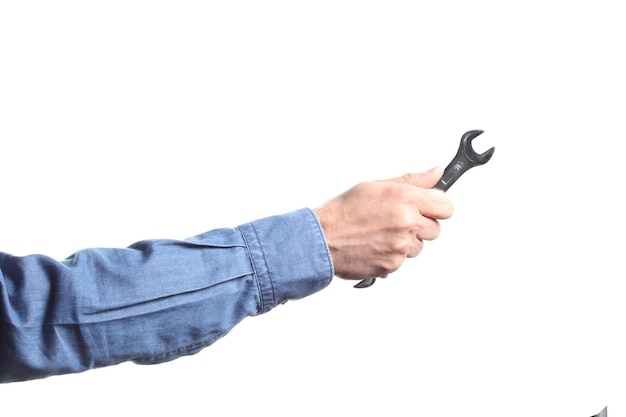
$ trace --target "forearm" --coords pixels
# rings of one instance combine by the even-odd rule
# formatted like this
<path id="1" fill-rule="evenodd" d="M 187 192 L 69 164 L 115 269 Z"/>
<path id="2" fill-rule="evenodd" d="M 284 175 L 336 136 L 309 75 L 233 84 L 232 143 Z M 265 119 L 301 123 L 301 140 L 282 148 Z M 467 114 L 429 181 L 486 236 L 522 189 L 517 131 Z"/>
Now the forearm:
<path id="1" fill-rule="evenodd" d="M 325 287 L 333 276 L 332 262 L 317 220 L 309 209 L 247 223 L 234 229 L 217 229 L 186 240 L 155 240 L 139 242 L 125 249 L 89 249 L 80 251 L 60 263 L 40 254 L 20 258 L 0 253 L 0 382 L 46 377 L 50 375 L 81 371 L 122 362 L 155 363 L 194 353 L 220 338 L 245 317 L 266 312 L 287 300 L 307 296 Z"/>

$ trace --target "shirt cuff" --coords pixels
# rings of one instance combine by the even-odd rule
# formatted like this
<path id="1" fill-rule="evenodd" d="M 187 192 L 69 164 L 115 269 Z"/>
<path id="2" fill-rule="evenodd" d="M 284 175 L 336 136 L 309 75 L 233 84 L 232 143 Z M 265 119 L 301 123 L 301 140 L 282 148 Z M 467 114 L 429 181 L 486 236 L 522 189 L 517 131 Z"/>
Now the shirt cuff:
<path id="1" fill-rule="evenodd" d="M 329 285 L 334 274 L 331 256 L 318 219 L 310 209 L 304 208 L 287 214 L 260 219 L 237 227 L 245 240 L 259 288 L 260 300 L 259 313 L 264 313 L 291 299 L 298 299 L 313 294 Z"/>

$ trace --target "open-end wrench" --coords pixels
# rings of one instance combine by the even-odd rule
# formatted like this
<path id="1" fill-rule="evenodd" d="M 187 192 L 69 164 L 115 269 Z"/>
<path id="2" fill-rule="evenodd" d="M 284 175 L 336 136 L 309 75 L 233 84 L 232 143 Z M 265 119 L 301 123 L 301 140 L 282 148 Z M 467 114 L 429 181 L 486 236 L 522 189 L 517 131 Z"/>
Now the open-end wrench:
<path id="1" fill-rule="evenodd" d="M 490 160 L 495 150 L 495 146 L 481 154 L 475 152 L 471 144 L 476 137 L 484 132 L 481 130 L 472 130 L 465 133 L 461 139 L 459 148 L 455 156 L 445 169 L 441 178 L 433 188 L 441 190 L 445 192 L 453 185 L 460 176 L 473 167 L 485 164 Z M 372 286 L 377 278 L 367 278 L 354 285 L 355 288 L 366 288 Z"/>

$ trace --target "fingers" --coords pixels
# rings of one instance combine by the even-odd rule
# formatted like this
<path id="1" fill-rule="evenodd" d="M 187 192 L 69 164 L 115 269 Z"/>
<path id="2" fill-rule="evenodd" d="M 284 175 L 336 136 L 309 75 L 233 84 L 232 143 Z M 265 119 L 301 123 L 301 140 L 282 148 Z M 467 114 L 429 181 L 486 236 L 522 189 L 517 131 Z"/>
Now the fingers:
<path id="1" fill-rule="evenodd" d="M 410 235 L 406 234 L 405 238 L 400 239 L 396 239 L 387 247 L 385 256 L 380 258 L 375 275 L 380 278 L 385 278 L 390 274 L 398 270 L 406 258 L 415 258 L 421 253 L 424 246 L 423 240 L 414 234 Z"/>
<path id="2" fill-rule="evenodd" d="M 438 221 L 430 218 L 425 218 L 420 221 L 412 231 L 412 236 L 421 241 L 431 241 L 437 239 L 439 236 L 441 231 L 441 227 Z"/>
<path id="3" fill-rule="evenodd" d="M 422 215 L 436 219 L 446 219 L 452 216 L 454 208 L 450 200 L 446 197 L 442 191 L 434 189 L 433 188 L 441 178 L 443 174 L 443 169 L 438 166 L 422 173 L 407 173 L 400 177 L 384 180 L 382 181 L 398 184 L 404 184 L 413 186 L 422 190 L 415 190 L 415 197 L 418 209 Z"/>
<path id="4" fill-rule="evenodd" d="M 421 195 L 416 198 L 416 204 L 419 211 L 423 216 L 433 219 L 448 219 L 454 214 L 454 206 L 450 199 L 440 190 L 429 189 L 427 190 L 420 190 Z"/>
<path id="5" fill-rule="evenodd" d="M 414 258 L 418 256 L 421 252 L 423 248 L 423 241 L 416 237 L 415 235 L 415 244 L 410 247 L 407 251 L 406 256 L 406 258 Z"/>
<path id="6" fill-rule="evenodd" d="M 430 188 L 434 187 L 441 178 L 443 174 L 443 168 L 436 166 L 425 172 L 421 173 L 408 173 L 403 175 L 403 176 L 390 179 L 384 181 L 411 185 L 422 188 Z"/>

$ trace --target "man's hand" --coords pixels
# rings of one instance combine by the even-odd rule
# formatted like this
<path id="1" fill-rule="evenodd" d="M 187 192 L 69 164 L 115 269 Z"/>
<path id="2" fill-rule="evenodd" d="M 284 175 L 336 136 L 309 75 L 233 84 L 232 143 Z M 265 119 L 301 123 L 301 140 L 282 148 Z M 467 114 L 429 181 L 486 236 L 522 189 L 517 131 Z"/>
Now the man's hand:
<path id="1" fill-rule="evenodd" d="M 438 237 L 440 232 L 439 219 L 447 219 L 453 214 L 454 206 L 443 192 L 432 188 L 441 177 L 443 170 L 437 167 L 423 173 L 411 174 L 387 180 L 363 182 L 334 198 L 315 211 L 324 231 L 332 257 L 336 276 L 347 279 L 362 279 L 372 277 L 385 277 L 399 268 L 405 259 L 415 257 L 421 252 L 424 240 L 432 240 Z"/>

